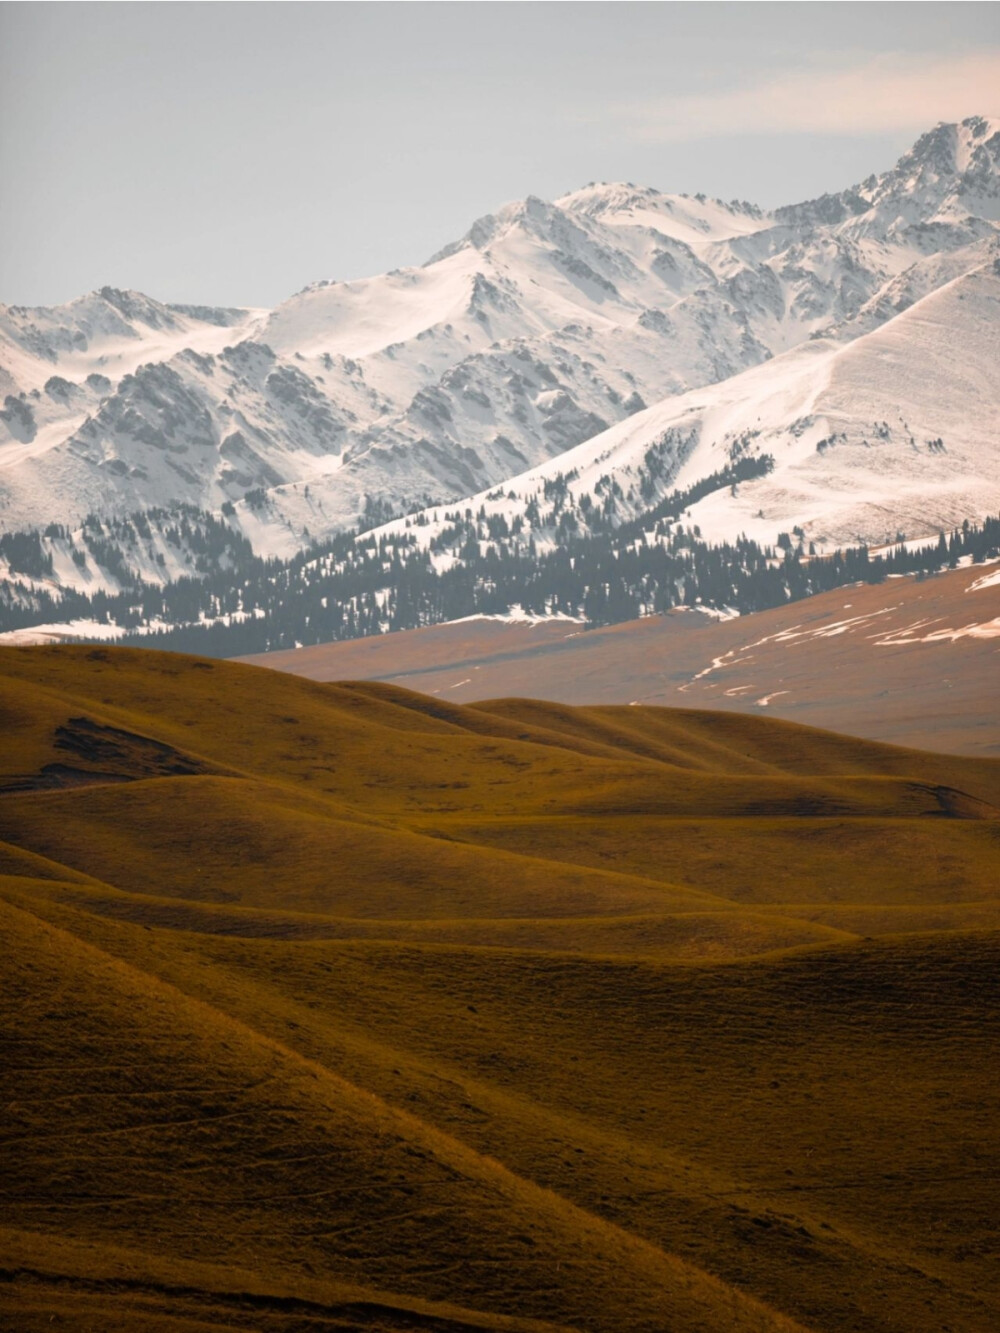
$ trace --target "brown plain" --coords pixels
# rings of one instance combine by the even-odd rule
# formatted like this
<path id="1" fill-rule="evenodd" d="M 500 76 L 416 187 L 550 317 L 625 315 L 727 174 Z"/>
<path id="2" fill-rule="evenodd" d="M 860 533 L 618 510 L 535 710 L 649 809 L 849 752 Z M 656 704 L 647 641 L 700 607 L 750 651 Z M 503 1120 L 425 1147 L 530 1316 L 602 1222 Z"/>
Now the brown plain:
<path id="1" fill-rule="evenodd" d="M 243 660 L 319 680 L 380 679 L 459 703 L 511 695 L 532 695 L 574 704 L 631 703 L 722 709 L 769 715 L 898 744 L 973 755 L 1000 756 L 1000 578 L 987 582 L 999 569 L 993 564 L 957 569 L 926 578 L 892 578 L 881 584 L 852 586 L 723 623 L 695 611 L 684 610 L 596 630 L 563 621 L 527 625 L 477 619 L 388 635 L 255 656 Z"/>

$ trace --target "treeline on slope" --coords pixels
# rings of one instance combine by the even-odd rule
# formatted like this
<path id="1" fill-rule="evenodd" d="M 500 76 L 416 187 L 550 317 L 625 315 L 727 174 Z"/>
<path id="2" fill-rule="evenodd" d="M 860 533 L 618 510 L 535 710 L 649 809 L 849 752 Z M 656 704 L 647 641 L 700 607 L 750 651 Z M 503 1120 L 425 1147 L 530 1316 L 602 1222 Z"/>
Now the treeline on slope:
<path id="1" fill-rule="evenodd" d="M 0 556 L 6 557 L 10 573 L 39 581 L 53 576 L 53 550 L 69 555 L 81 571 L 91 562 L 121 590 L 88 593 L 69 587 L 56 591 L 17 581 L 0 584 L 0 631 L 65 620 L 92 620 L 134 630 L 160 620 L 170 626 L 274 614 L 269 589 L 277 583 L 284 591 L 316 585 L 318 572 L 332 581 L 334 598 L 345 606 L 344 624 L 350 635 L 378 632 L 378 607 L 365 600 L 370 593 L 390 596 L 401 564 L 407 568 L 406 585 L 427 561 L 419 552 L 415 533 L 387 534 L 376 540 L 371 531 L 398 518 L 380 499 L 368 497 L 360 526 L 297 555 L 286 563 L 256 557 L 245 537 L 218 517 L 185 504 L 112 519 L 88 516 L 76 536 L 64 525 L 0 536 Z M 512 529 L 503 516 L 484 512 L 445 515 L 450 526 L 430 542 L 430 551 L 478 562 L 482 543 L 537 553 L 532 530 L 546 532 L 558 542 L 580 527 L 600 539 L 618 529 L 623 538 L 639 528 L 623 520 L 619 504 L 625 498 L 618 482 L 605 476 L 596 485 L 599 503 L 584 495 L 577 508 L 568 487 L 576 473 L 559 474 L 543 483 L 544 513 L 535 499 L 527 507 L 528 529 L 516 518 Z M 643 515 L 646 522 L 683 509 L 712 491 L 768 471 L 773 464 L 767 459 L 745 459 L 669 496 Z M 135 572 L 137 565 L 162 569 L 169 549 L 188 560 L 192 575 L 152 581 Z M 638 474 L 644 488 L 660 463 L 655 445 Z M 411 512 L 416 529 L 428 525 L 426 512 Z M 672 442 L 669 433 L 659 448 Z M 444 602 L 453 600 L 445 588 Z"/>
<path id="2" fill-rule="evenodd" d="M 194 583 L 210 576 L 232 579 L 258 561 L 246 536 L 218 516 L 183 503 L 169 508 L 152 508 L 129 515 L 112 517 L 87 516 L 75 533 L 64 524 L 52 523 L 42 529 L 0 534 L 0 557 L 7 563 L 9 578 L 0 582 L 0 630 L 10 630 L 70 618 L 113 619 L 111 608 L 126 618 L 118 624 L 139 623 L 127 610 L 151 588 L 179 582 L 170 578 L 171 567 L 191 570 Z M 70 559 L 81 577 L 117 583 L 120 591 L 86 593 L 67 586 L 54 591 L 38 584 L 56 573 L 54 555 L 67 565 Z M 142 568 L 155 573 L 156 582 L 141 575 Z"/>
<path id="3" fill-rule="evenodd" d="M 125 642 L 211 656 L 235 656 L 419 627 L 478 614 L 505 614 L 515 606 L 535 615 L 565 614 L 579 617 L 595 628 L 687 605 L 754 612 L 857 582 L 879 583 L 892 574 L 926 575 L 958 564 L 966 556 L 977 562 L 1000 556 L 1000 518 L 990 518 L 980 525 L 967 524 L 931 546 L 913 552 L 902 545 L 874 555 L 865 545 L 809 559 L 799 546 L 781 556 L 747 539 L 714 547 L 689 534 L 672 534 L 668 544 L 600 548 L 580 538 L 544 554 L 487 552 L 480 560 L 437 572 L 424 551 L 405 563 L 394 554 L 387 563 L 371 548 L 342 575 L 325 575 L 306 564 L 281 566 L 266 582 L 244 587 L 238 622 L 190 623 L 165 632 L 128 636 Z"/>
<path id="4" fill-rule="evenodd" d="M 141 583 L 119 594 L 69 592 L 45 606 L 35 605 L 27 624 L 90 619 L 124 628 L 125 642 L 224 657 L 378 634 L 482 614 L 504 614 L 517 607 L 530 614 L 576 616 L 592 627 L 611 624 L 688 605 L 751 613 L 854 582 L 878 583 L 891 574 L 929 574 L 969 558 L 977 562 L 1000 555 L 1000 517 L 965 525 L 931 545 L 914 551 L 902 544 L 875 554 L 862 544 L 822 557 L 809 554 L 800 531 L 781 535 L 777 549 L 746 539 L 711 546 L 679 518 L 702 495 L 760 474 L 770 460 L 741 459 L 688 490 L 672 492 L 649 511 L 608 529 L 606 511 L 597 532 L 584 529 L 577 512 L 568 517 L 565 485 L 549 482 L 550 512 L 543 516 L 556 543 L 543 546 L 532 530 L 514 532 L 504 515 L 484 511 L 446 514 L 447 526 L 428 547 L 417 542 L 421 521 L 384 533 L 349 532 L 287 561 L 264 560 L 244 552 L 237 568 L 209 568 L 203 577 L 186 577 L 160 587 Z M 0 627 L 26 614 L 25 607 L 0 608 Z M 145 626 L 165 625 L 151 634 Z"/>

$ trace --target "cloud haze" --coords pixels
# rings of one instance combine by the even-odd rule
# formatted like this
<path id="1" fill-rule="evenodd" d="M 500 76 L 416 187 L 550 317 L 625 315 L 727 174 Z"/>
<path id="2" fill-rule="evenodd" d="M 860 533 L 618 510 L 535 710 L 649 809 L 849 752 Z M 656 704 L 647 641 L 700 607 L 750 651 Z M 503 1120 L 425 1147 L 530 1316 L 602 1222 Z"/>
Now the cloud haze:
<path id="1" fill-rule="evenodd" d="M 178 301 L 269 306 L 317 278 L 345 279 L 421 262 L 464 231 L 475 218 L 530 193 L 553 199 L 591 180 L 631 180 L 665 190 L 744 198 L 766 207 L 796 202 L 886 169 L 936 120 L 1000 112 L 1000 4 L 934 3 L 550 3 L 92 3 L 0 4 L 0 301 L 49 305 L 107 283 Z"/>
<path id="2" fill-rule="evenodd" d="M 755 84 L 699 95 L 681 95 L 619 106 L 613 111 L 616 122 L 639 140 L 669 142 L 736 133 L 819 133 L 868 135 L 923 128 L 941 120 L 957 120 L 973 114 L 995 114 L 1000 108 L 1000 49 L 985 52 L 937 57 L 891 54 L 867 59 L 861 64 L 831 70 L 816 66 L 786 73 Z"/>

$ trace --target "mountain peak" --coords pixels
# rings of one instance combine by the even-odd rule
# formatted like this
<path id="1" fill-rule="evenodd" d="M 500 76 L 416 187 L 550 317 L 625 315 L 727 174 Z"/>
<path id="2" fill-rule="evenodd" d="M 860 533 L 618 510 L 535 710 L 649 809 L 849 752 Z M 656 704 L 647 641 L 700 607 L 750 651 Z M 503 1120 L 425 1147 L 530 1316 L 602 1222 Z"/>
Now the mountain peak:
<path id="1" fill-rule="evenodd" d="M 870 213 L 877 225 L 891 225 L 904 216 L 908 223 L 921 223 L 947 214 L 952 222 L 956 215 L 970 214 L 990 220 L 1000 219 L 1000 120 L 975 115 L 960 122 L 941 122 L 919 137 L 890 170 L 868 176 L 860 185 L 776 210 L 775 216 L 784 223 L 833 225 Z"/>
<path id="2" fill-rule="evenodd" d="M 658 196 L 658 191 L 650 187 L 638 186 L 631 182 L 591 182 L 579 189 L 559 198 L 556 202 L 563 208 L 595 215 L 611 211 L 624 211 L 643 206 Z"/>
<path id="3" fill-rule="evenodd" d="M 531 231 L 549 227 L 561 214 L 560 206 L 530 194 L 523 199 L 509 202 L 493 213 L 484 215 L 476 220 L 462 238 L 448 244 L 426 261 L 423 267 L 428 267 L 463 250 L 471 248 L 481 251 L 486 250 L 490 244 L 518 227 Z"/>
<path id="4" fill-rule="evenodd" d="M 957 123 L 941 122 L 919 138 L 890 171 L 867 179 L 859 189 L 874 208 L 911 211 L 918 205 L 920 214 L 929 219 L 936 216 L 972 215 L 991 220 L 1000 219 L 1000 120 L 975 115 Z"/>
<path id="5" fill-rule="evenodd" d="M 919 137 L 912 147 L 901 157 L 890 175 L 901 174 L 907 176 L 915 186 L 926 183 L 928 177 L 935 179 L 963 174 L 971 169 L 988 165 L 991 159 L 995 168 L 1000 151 L 1000 121 L 975 115 L 960 122 L 941 122 Z"/>

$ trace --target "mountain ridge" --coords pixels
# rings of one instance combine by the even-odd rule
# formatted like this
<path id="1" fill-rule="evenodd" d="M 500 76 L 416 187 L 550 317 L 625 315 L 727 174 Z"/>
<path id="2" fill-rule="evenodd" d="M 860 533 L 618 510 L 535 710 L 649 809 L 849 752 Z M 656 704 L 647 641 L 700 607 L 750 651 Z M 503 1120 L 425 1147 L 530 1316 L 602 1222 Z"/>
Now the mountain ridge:
<path id="1" fill-rule="evenodd" d="M 215 515 L 260 554 L 286 558 L 351 527 L 378 527 L 378 517 L 480 497 L 521 477 L 570 470 L 572 451 L 629 432 L 637 412 L 669 421 L 673 404 L 716 384 L 719 400 L 767 363 L 793 368 L 825 340 L 832 353 L 895 322 L 927 296 L 1000 260 L 1000 122 L 974 117 L 927 132 L 892 168 L 842 192 L 769 212 L 743 202 L 670 195 L 625 183 L 586 186 L 551 203 L 530 196 L 488 215 L 420 267 L 344 283 L 315 282 L 270 312 L 170 305 L 107 288 L 52 312 L 10 306 L 0 313 L 0 361 L 9 391 L 0 414 L 0 524 L 6 532 L 60 525 L 77 534 L 88 515 L 112 521 L 131 513 L 188 505 Z M 763 505 L 706 510 L 695 521 L 722 540 L 744 531 L 770 542 L 795 525 L 821 544 L 929 534 L 998 508 L 989 480 L 994 445 L 979 413 L 969 466 L 942 486 L 951 455 L 920 461 L 900 506 L 887 488 L 874 509 L 850 504 L 850 467 L 840 468 L 844 515 L 804 512 L 820 492 Z M 989 401 L 996 402 L 989 312 L 971 323 L 957 303 L 943 344 L 972 345 Z M 867 376 L 868 424 L 913 414 L 898 379 Z M 76 542 L 81 561 L 62 560 L 52 586 L 85 589 L 122 583 Z M 924 414 L 915 435 L 947 443 L 954 424 Z M 692 466 L 713 471 L 723 440 L 694 451 Z M 660 489 L 693 479 L 691 467 L 669 465 L 659 476 Z M 931 348 L 918 392 L 944 375 Z M 185 549 L 178 569 L 197 575 L 197 552 Z M 757 429 L 750 403 L 738 435 Z M 0 580 L 17 578 L 0 550 Z M 754 514 L 774 507 L 776 518 L 755 526 Z M 158 578 L 151 556 L 144 577 Z"/>

